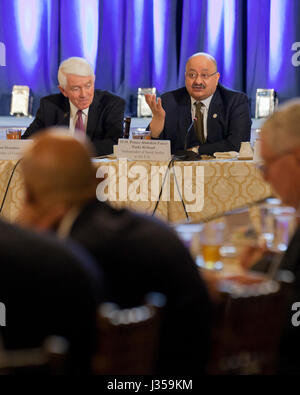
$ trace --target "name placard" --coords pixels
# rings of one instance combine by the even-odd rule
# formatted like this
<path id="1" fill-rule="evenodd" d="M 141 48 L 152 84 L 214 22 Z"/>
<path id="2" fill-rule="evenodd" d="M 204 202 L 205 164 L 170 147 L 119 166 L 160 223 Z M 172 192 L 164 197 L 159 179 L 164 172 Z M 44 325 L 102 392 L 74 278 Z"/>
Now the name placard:
<path id="1" fill-rule="evenodd" d="M 125 158 L 135 160 L 140 160 L 163 161 L 168 161 L 171 159 L 170 140 L 160 140 L 128 139 L 119 139 L 117 149 L 117 158 Z"/>
<path id="2" fill-rule="evenodd" d="M 0 160 L 17 160 L 21 158 L 23 154 L 24 149 L 33 141 L 29 140 L 21 140 L 15 139 L 17 140 L 0 140 Z"/>

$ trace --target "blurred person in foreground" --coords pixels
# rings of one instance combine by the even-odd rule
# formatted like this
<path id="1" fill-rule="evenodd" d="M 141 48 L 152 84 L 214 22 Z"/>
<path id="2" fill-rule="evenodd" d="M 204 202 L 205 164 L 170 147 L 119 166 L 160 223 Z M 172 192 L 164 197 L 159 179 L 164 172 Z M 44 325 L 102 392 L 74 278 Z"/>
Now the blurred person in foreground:
<path id="1" fill-rule="evenodd" d="M 152 138 L 170 140 L 172 153 L 183 149 L 187 141 L 187 148 L 199 154 L 212 155 L 216 152 L 233 151 L 239 151 L 241 142 L 250 140 L 251 118 L 248 98 L 244 93 L 228 89 L 219 83 L 220 74 L 217 69 L 216 60 L 209 54 L 200 52 L 191 56 L 186 63 L 185 78 L 185 87 L 165 93 L 156 101 L 156 95 L 146 95 L 146 100 L 153 114 L 152 120 L 149 126 Z M 187 137 L 187 132 L 194 119 L 194 124 Z"/>
<path id="2" fill-rule="evenodd" d="M 0 324 L 0 355 L 2 346 L 8 351 L 41 347 L 46 338 L 50 336 L 60 336 L 66 339 L 70 349 L 66 354 L 67 369 L 60 373 L 81 374 L 90 373 L 90 364 L 96 338 L 96 312 L 99 304 L 102 300 L 103 282 L 99 265 L 75 243 L 65 243 L 50 235 L 42 235 L 7 223 L 0 220 L 0 245 L 1 253 L 0 276 L 0 302 L 5 305 L 6 317 L 6 325 Z"/>
<path id="3" fill-rule="evenodd" d="M 105 155 L 113 153 L 113 145 L 118 143 L 118 138 L 122 137 L 125 101 L 121 98 L 106 91 L 95 89 L 95 75 L 93 69 L 85 59 L 77 57 L 71 57 L 61 63 L 58 72 L 59 89 L 61 93 L 47 96 L 41 99 L 39 108 L 34 120 L 25 132 L 22 138 L 31 138 L 33 134 L 47 127 L 54 126 L 69 126 L 69 134 L 80 133 L 88 137 L 93 143 L 96 155 Z"/>
<path id="4" fill-rule="evenodd" d="M 300 203 L 300 99 L 288 101 L 269 117 L 264 124 L 261 131 L 261 155 L 263 162 L 261 169 L 265 180 L 270 183 L 274 191 L 278 194 L 281 199 L 283 204 L 294 207 L 299 213 Z M 291 297 L 288 306 L 288 319 L 283 336 L 281 348 L 280 367 L 279 372 L 289 374 L 300 374 L 300 353 L 299 328 L 292 325 L 292 317 L 298 310 L 292 310 L 293 303 L 300 302 L 300 227 L 298 227 L 280 263 L 279 269 L 283 269 L 291 271 L 295 277 L 295 281 L 292 287 Z M 253 256 L 257 256 L 257 249 L 248 250 L 248 255 L 244 254 L 242 262 L 243 266 L 248 268 L 254 264 L 252 269 L 258 271 L 269 271 L 269 267 L 264 265 L 264 261 L 255 263 Z"/>
<path id="5" fill-rule="evenodd" d="M 153 291 L 161 292 L 166 296 L 167 304 L 164 312 L 156 371 L 161 374 L 186 375 L 203 373 L 208 356 L 211 321 L 211 304 L 206 287 L 190 254 L 174 233 L 164 224 L 155 218 L 130 212 L 126 209 L 118 210 L 96 199 L 96 171 L 90 160 L 91 151 L 86 146 L 70 136 L 48 130 L 38 135 L 25 153 L 22 162 L 26 192 L 25 204 L 19 221 L 24 225 L 30 226 L 38 230 L 55 230 L 60 237 L 70 237 L 83 246 L 100 261 L 109 287 L 107 299 L 118 304 L 123 308 L 142 304 L 146 293 Z"/>

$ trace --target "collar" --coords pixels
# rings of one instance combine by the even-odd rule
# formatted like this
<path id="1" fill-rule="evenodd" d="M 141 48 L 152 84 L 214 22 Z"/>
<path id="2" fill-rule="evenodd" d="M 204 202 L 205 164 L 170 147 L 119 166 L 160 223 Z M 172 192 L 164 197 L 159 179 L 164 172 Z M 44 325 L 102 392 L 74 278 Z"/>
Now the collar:
<path id="1" fill-rule="evenodd" d="M 61 239 L 63 239 L 69 236 L 72 227 L 79 214 L 80 214 L 81 208 L 80 206 L 72 206 L 67 212 L 60 223 L 56 232 L 58 237 Z"/>
<path id="2" fill-rule="evenodd" d="M 212 95 L 207 98 L 203 100 L 200 100 L 201 102 L 206 108 L 208 111 L 210 103 L 213 97 L 213 95 Z M 196 102 L 199 102 L 199 100 L 197 100 L 190 96 L 191 100 L 192 107 Z"/>
<path id="3" fill-rule="evenodd" d="M 70 112 L 71 118 L 75 118 L 75 117 L 77 114 L 78 109 L 69 99 L 70 107 Z M 89 108 L 89 107 L 87 108 L 83 110 L 82 109 L 83 114 L 87 117 L 88 116 Z"/>

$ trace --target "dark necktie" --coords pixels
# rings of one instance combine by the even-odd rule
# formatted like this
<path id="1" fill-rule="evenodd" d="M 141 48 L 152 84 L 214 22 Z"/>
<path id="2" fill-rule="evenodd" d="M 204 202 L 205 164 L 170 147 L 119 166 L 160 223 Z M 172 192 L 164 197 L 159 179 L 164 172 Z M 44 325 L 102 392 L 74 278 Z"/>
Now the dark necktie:
<path id="1" fill-rule="evenodd" d="M 85 131 L 82 115 L 82 110 L 78 110 L 77 113 L 77 120 L 75 125 L 75 129 L 80 131 L 84 133 L 85 133 Z"/>
<path id="2" fill-rule="evenodd" d="M 201 144 L 204 144 L 205 142 L 204 130 L 203 119 L 203 114 L 201 110 L 201 107 L 204 106 L 203 103 L 199 102 L 195 102 L 196 111 L 195 112 L 195 116 L 196 118 L 194 124 L 195 131 L 198 139 Z"/>

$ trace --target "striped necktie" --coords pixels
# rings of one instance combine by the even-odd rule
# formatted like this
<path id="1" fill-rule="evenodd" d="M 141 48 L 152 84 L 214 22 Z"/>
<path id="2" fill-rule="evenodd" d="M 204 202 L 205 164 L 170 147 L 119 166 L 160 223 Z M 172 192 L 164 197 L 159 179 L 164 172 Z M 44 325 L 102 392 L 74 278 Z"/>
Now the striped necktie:
<path id="1" fill-rule="evenodd" d="M 204 130 L 203 119 L 203 114 L 201 110 L 202 107 L 204 106 L 203 103 L 199 102 L 195 102 L 196 111 L 195 112 L 195 116 L 196 118 L 194 124 L 195 131 L 200 144 L 204 144 L 205 142 Z"/>

